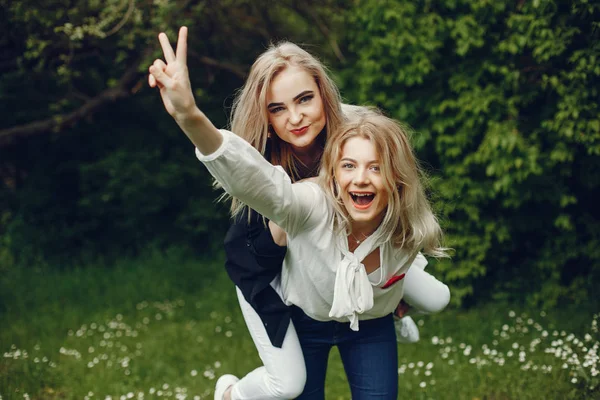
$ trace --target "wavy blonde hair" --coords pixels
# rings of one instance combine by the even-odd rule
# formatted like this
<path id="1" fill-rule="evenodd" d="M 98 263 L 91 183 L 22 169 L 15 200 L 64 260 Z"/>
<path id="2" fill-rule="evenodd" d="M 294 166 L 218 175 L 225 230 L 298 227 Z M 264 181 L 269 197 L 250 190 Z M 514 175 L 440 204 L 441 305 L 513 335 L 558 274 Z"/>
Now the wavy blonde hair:
<path id="1" fill-rule="evenodd" d="M 442 231 L 425 194 L 421 180 L 425 178 L 420 168 L 410 143 L 407 129 L 396 121 L 385 116 L 375 109 L 357 106 L 345 106 L 344 110 L 347 117 L 347 123 L 327 141 L 323 155 L 319 181 L 329 200 L 335 208 L 337 216 L 336 221 L 336 229 L 351 233 L 351 221 L 347 211 L 343 204 L 335 176 L 335 169 L 341 158 L 344 143 L 351 138 L 358 137 L 368 139 L 374 146 L 378 155 L 382 177 L 388 196 L 388 204 L 382 225 L 380 241 L 391 240 L 394 246 L 413 252 L 420 251 L 435 257 L 448 257 L 447 250 L 441 246 Z"/>
<path id="2" fill-rule="evenodd" d="M 287 42 L 282 42 L 271 46 L 257 58 L 252 67 L 246 82 L 237 94 L 233 104 L 231 126 L 231 131 L 243 138 L 264 155 L 268 137 L 272 140 L 269 161 L 275 165 L 281 165 L 294 182 L 299 178 L 297 165 L 300 161 L 295 157 L 292 147 L 277 136 L 274 132 L 270 135 L 267 105 L 267 96 L 272 81 L 281 72 L 291 66 L 301 67 L 314 78 L 320 92 L 326 117 L 326 126 L 318 139 L 326 142 L 331 133 L 337 131 L 343 120 L 340 95 L 336 85 L 328 75 L 322 63 L 309 53 L 293 43 Z M 246 205 L 233 197 L 230 210 L 233 217 L 239 215 Z"/>

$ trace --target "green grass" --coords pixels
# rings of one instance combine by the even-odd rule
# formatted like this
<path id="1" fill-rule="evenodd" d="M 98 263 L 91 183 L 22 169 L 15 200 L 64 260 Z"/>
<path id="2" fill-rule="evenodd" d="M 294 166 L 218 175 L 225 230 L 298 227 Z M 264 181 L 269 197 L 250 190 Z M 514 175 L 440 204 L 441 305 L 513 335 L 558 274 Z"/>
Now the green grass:
<path id="1" fill-rule="evenodd" d="M 123 261 L 113 267 L 92 266 L 69 271 L 29 269 L 6 270 L 0 281 L 0 399 L 107 399 L 148 398 L 211 399 L 216 378 L 223 373 L 243 375 L 259 365 L 259 360 L 240 313 L 233 286 L 222 268 L 222 256 L 210 261 L 195 260 L 179 251 L 165 254 L 150 254 L 137 260 Z M 600 398 L 597 354 L 600 337 L 593 325 L 593 310 L 570 308 L 549 311 L 513 309 L 504 305 L 491 304 L 467 311 L 448 310 L 439 315 L 415 318 L 421 326 L 421 341 L 414 345 L 399 345 L 399 386 L 402 399 L 535 399 Z M 326 386 L 328 399 L 350 399 L 349 391 L 338 352 L 331 353 Z"/>

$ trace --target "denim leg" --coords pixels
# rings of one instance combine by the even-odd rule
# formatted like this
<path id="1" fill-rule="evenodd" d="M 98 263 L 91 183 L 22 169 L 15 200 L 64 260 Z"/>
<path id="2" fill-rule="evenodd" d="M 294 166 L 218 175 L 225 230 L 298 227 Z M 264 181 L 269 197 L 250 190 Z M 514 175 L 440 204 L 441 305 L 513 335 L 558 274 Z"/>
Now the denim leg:
<path id="1" fill-rule="evenodd" d="M 385 317 L 366 321 L 360 321 L 359 331 L 355 332 L 350 329 L 348 324 L 344 324 L 346 328 L 338 345 L 340 353 L 349 382 L 353 400 L 389 399 L 396 399 L 398 395 L 398 365 L 397 346 L 392 314 Z"/>
<path id="2" fill-rule="evenodd" d="M 305 400 L 322 400 L 325 398 L 324 389 L 329 352 L 333 346 L 333 341 L 334 323 L 330 322 L 323 322 L 314 320 L 307 316 L 299 309 L 296 308 L 292 313 L 292 319 L 301 345 L 305 363 L 307 375 L 303 393 L 296 399 Z"/>

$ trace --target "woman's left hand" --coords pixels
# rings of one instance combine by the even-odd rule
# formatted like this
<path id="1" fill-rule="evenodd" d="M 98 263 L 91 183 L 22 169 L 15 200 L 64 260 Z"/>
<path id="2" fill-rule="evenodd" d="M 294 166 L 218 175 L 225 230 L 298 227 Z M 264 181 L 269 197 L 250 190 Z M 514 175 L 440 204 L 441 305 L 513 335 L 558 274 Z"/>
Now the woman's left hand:
<path id="1" fill-rule="evenodd" d="M 406 315 L 407 312 L 409 311 L 410 307 L 404 300 L 401 300 L 394 313 L 397 317 L 402 318 Z"/>

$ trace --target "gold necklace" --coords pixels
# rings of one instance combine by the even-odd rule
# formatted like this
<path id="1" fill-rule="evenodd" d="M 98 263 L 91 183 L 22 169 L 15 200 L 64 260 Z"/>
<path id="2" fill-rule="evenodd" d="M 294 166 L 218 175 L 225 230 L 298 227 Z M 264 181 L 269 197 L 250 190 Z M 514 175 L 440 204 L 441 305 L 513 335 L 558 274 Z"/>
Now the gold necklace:
<path id="1" fill-rule="evenodd" d="M 363 238 L 364 239 L 360 240 L 352 233 L 350 235 L 358 246 L 362 241 L 363 241 L 367 239 L 370 235 L 364 235 L 363 233 Z"/>

